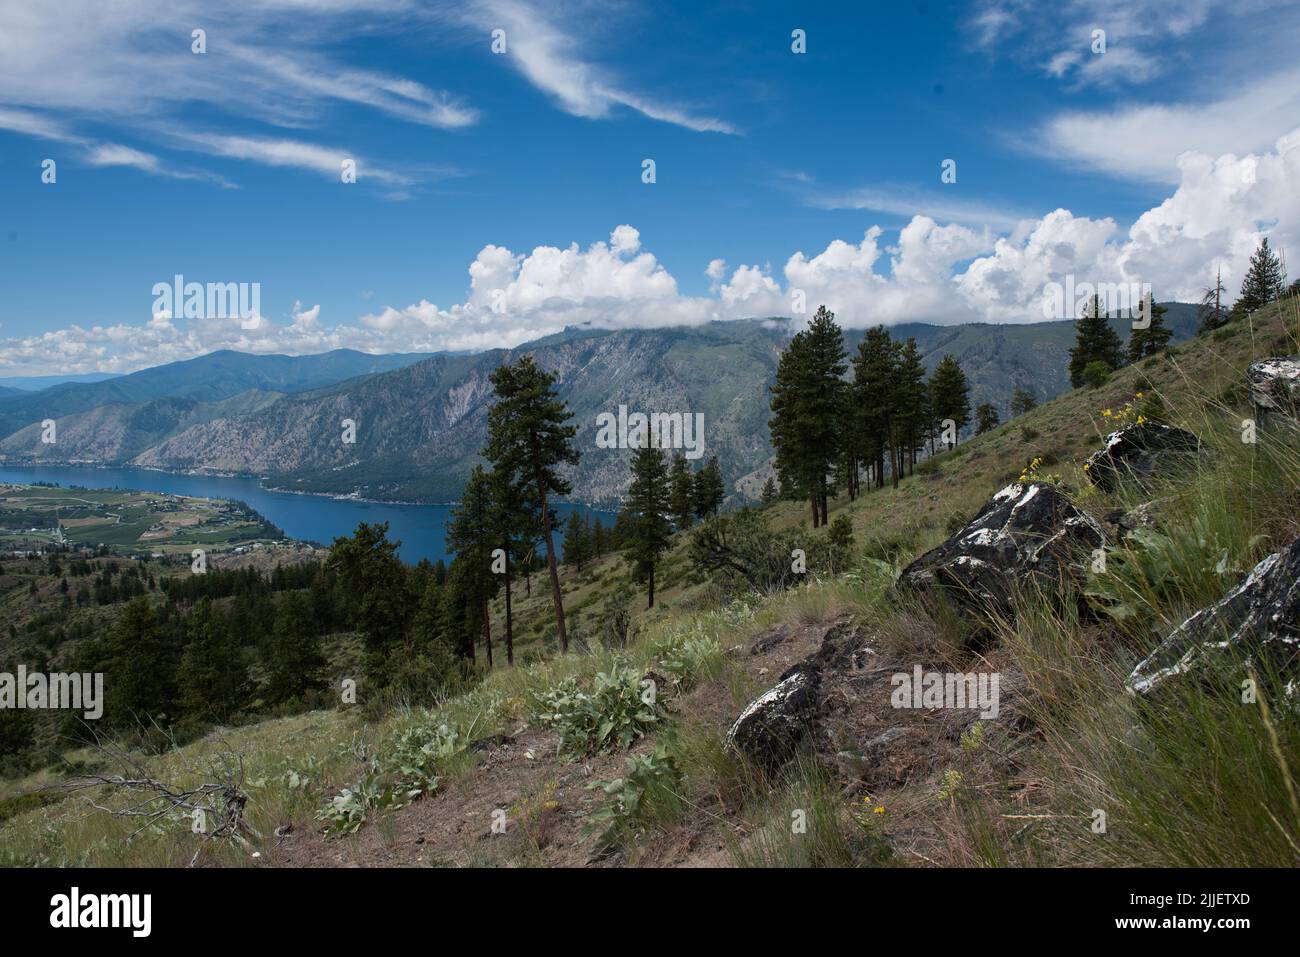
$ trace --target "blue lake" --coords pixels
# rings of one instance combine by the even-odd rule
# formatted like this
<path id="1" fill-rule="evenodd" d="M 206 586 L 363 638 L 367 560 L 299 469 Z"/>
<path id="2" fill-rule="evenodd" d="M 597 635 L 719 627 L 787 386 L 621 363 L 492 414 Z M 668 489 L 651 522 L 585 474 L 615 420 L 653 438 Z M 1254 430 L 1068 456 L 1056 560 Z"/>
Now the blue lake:
<path id="1" fill-rule="evenodd" d="M 329 545 L 333 538 L 350 535 L 360 522 L 389 522 L 389 539 L 400 540 L 402 558 L 413 563 L 427 557 L 432 561 L 449 558 L 445 545 L 445 527 L 451 508 L 443 504 L 387 504 L 265 490 L 258 479 L 179 474 L 130 467 L 110 468 L 67 466 L 0 466 L 0 481 L 21 484 L 48 483 L 89 488 L 135 490 L 243 501 L 284 531 L 287 537 Z M 613 524 L 615 513 L 589 509 L 583 506 L 561 504 L 555 507 L 561 525 L 574 510 L 599 518 L 607 527 Z M 563 540 L 557 530 L 557 546 Z"/>

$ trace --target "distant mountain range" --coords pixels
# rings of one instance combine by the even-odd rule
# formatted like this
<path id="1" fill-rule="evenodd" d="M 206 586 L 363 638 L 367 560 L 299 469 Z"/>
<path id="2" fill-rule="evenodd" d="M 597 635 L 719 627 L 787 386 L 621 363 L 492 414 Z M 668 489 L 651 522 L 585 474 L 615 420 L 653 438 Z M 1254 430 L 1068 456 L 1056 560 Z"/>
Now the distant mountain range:
<path id="1" fill-rule="evenodd" d="M 117 377 L 117 373 L 89 373 L 85 374 L 34 376 L 18 376 L 0 377 L 0 396 L 21 392 L 35 392 L 57 385 L 67 383 L 89 383 L 98 382 Z"/>
<path id="2" fill-rule="evenodd" d="M 718 454 L 729 486 L 738 497 L 755 496 L 770 468 L 768 391 L 780 353 L 791 333 L 789 319 L 752 319 L 696 327 L 643 330 L 571 330 L 512 349 L 466 354 L 372 356 L 346 350 L 304 357 L 250 355 L 224 351 L 99 382 L 58 385 L 35 394 L 0 396 L 0 461 L 92 462 L 260 475 L 276 488 L 394 500 L 455 500 L 484 440 L 492 370 L 527 353 L 556 376 L 558 392 L 575 414 L 582 460 L 573 473 L 574 498 L 598 504 L 615 503 L 628 483 L 627 452 L 595 447 L 595 417 L 625 404 L 630 411 L 704 413 L 706 454 Z M 1074 323 L 1065 321 L 1029 324 L 899 325 L 890 329 L 895 338 L 915 337 L 929 371 L 946 352 L 955 355 L 970 379 L 972 403 L 992 402 L 1004 416 L 1013 390 L 1025 387 L 1043 401 L 1068 389 L 1068 350 L 1074 339 Z M 1176 343 L 1196 334 L 1195 305 L 1165 303 Z M 57 443 L 42 444 L 40 422 L 49 417 L 57 422 Z M 851 354 L 864 332 L 850 329 L 844 336 Z M 344 442 L 344 419 L 355 422 L 355 442 Z M 1116 329 L 1127 340 L 1128 322 L 1115 320 Z"/>
<path id="3" fill-rule="evenodd" d="M 42 390 L 0 397 L 0 434 L 7 434 L 33 421 L 81 413 L 113 404 L 139 406 L 161 399 L 181 399 L 201 403 L 222 401 L 252 390 L 264 392 L 293 393 L 338 383 L 359 376 L 387 371 L 427 358 L 428 354 L 371 355 L 352 350 L 338 350 L 311 356 L 255 355 L 223 350 L 192 359 L 90 382 L 63 381 Z"/>

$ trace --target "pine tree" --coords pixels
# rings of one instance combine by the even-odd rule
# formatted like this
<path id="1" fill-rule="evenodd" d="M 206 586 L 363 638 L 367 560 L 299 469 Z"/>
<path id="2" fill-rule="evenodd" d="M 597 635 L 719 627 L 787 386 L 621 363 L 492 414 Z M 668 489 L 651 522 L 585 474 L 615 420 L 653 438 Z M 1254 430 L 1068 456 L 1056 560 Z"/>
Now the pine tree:
<path id="1" fill-rule="evenodd" d="M 462 567 L 461 586 L 478 611 L 486 648 L 488 667 L 493 667 L 493 652 L 489 604 L 502 580 L 496 570 L 500 565 L 493 553 L 500 545 L 493 523 L 497 514 L 491 495 L 491 479 L 481 466 L 475 466 L 462 492 L 461 501 L 452 507 L 445 543 Z"/>
<path id="2" fill-rule="evenodd" d="M 673 458 L 670 476 L 671 490 L 671 510 L 677 529 L 688 529 L 691 525 L 695 495 L 694 480 L 689 462 L 683 454 L 677 454 Z"/>
<path id="3" fill-rule="evenodd" d="M 663 452 L 650 445 L 647 437 L 646 443 L 633 451 L 631 466 L 632 478 L 625 505 L 631 524 L 628 548 L 637 581 L 648 582 L 648 607 L 654 607 L 655 589 L 655 569 L 661 554 L 667 548 L 672 530 L 667 515 L 671 507 L 671 490 L 668 469 Z"/>
<path id="4" fill-rule="evenodd" d="M 1228 321 L 1228 314 L 1222 303 L 1225 291 L 1221 278 L 1221 269 L 1216 272 L 1216 279 L 1215 286 L 1205 289 L 1203 296 L 1198 307 L 1198 317 L 1200 322 L 1199 333 L 1203 334 L 1221 327 Z"/>
<path id="5" fill-rule="evenodd" d="M 1247 314 L 1280 298 L 1285 288 L 1285 281 L 1279 257 L 1270 250 L 1268 237 L 1264 237 L 1252 257 L 1236 304 Z"/>
<path id="6" fill-rule="evenodd" d="M 901 475 L 905 468 L 914 469 L 917 452 L 922 449 L 931 430 L 931 404 L 921 357 L 914 339 L 910 338 L 899 345 L 893 390 L 894 414 L 894 439 L 892 443 L 898 457 L 898 470 Z"/>
<path id="7" fill-rule="evenodd" d="M 81 670 L 104 672 L 112 677 L 111 691 L 106 694 L 103 717 L 107 726 L 118 727 L 140 723 L 148 725 L 152 719 L 164 723 L 172 712 L 176 699 L 176 674 L 179 663 L 177 649 L 147 598 L 137 597 L 127 603 L 102 642 L 91 649 L 96 663 Z"/>
<path id="8" fill-rule="evenodd" d="M 1095 376 L 1097 366 L 1104 366 L 1109 372 L 1119 368 L 1123 358 L 1123 342 L 1111 327 L 1098 295 L 1094 295 L 1089 306 L 1076 322 L 1076 345 L 1071 348 L 1069 368 L 1072 387 L 1078 388 L 1086 383 L 1085 372 L 1091 364 L 1095 367 L 1091 375 Z"/>
<path id="9" fill-rule="evenodd" d="M 294 591 L 282 594 L 276 608 L 267 657 L 266 666 L 268 677 L 266 695 L 270 703 L 281 704 L 293 701 L 304 702 L 309 693 L 320 690 L 325 686 L 324 671 L 327 663 L 321 648 L 320 638 L 308 627 L 309 606 L 304 596 Z"/>
<path id="10" fill-rule="evenodd" d="M 840 407 L 836 415 L 839 430 L 836 439 L 838 451 L 837 473 L 852 503 L 861 492 L 861 475 L 863 470 L 870 468 L 871 461 L 867 438 L 862 429 L 857 404 L 855 389 L 852 383 L 844 382 L 840 390 Z M 774 483 L 772 498 L 773 502 L 781 494 Z"/>
<path id="11" fill-rule="evenodd" d="M 870 469 L 875 487 L 883 487 L 885 475 L 884 463 L 891 446 L 895 408 L 894 388 L 897 377 L 898 352 L 886 327 L 879 326 L 868 330 L 858 347 L 858 352 L 853 361 L 854 378 L 851 386 L 854 412 L 852 422 L 861 437 L 861 459 Z"/>
<path id="12" fill-rule="evenodd" d="M 1142 317 L 1148 320 L 1148 324 L 1143 328 L 1135 326 L 1131 329 L 1127 357 L 1130 365 L 1150 356 L 1158 355 L 1166 349 L 1173 334 L 1172 330 L 1164 326 L 1163 317 L 1167 311 L 1166 307 L 1156 304 L 1152 294 L 1148 293 L 1144 299 L 1139 312 Z"/>
<path id="13" fill-rule="evenodd" d="M 561 466 L 578 463 L 579 453 L 572 442 L 577 428 L 566 424 L 573 416 L 553 390 L 554 377 L 537 367 L 529 355 L 514 365 L 502 365 L 490 375 L 498 398 L 488 417 L 489 441 L 484 453 L 496 468 L 504 469 L 540 517 L 552 590 L 552 598 L 561 651 L 568 652 L 568 640 L 553 537 L 549 497 L 569 495 L 572 486 L 558 473 Z"/>
<path id="14" fill-rule="evenodd" d="M 783 484 L 807 498 L 812 510 L 814 528 L 826 521 L 828 496 L 831 491 L 828 477 L 839 458 L 838 440 L 841 432 L 839 417 L 843 407 L 845 356 L 841 332 L 830 311 L 821 305 L 806 329 L 796 334 L 780 359 L 772 392 L 770 430 L 776 454 L 776 467 Z"/>
<path id="15" fill-rule="evenodd" d="M 381 671 L 391 643 L 409 644 L 408 628 L 413 608 L 408 593 L 406 568 L 398 555 L 398 543 L 387 540 L 388 523 L 372 524 L 362 522 L 349 538 L 335 538 L 325 566 L 334 573 L 352 623 L 364 635 L 367 649 L 367 667 L 375 676 Z"/>
<path id="16" fill-rule="evenodd" d="M 995 407 L 989 403 L 982 403 L 975 409 L 976 419 L 976 435 L 980 435 L 999 427 L 999 416 Z"/>
<path id="17" fill-rule="evenodd" d="M 718 457 L 712 455 L 701 470 L 695 474 L 692 492 L 692 507 L 696 516 L 701 519 L 717 514 L 725 498 L 725 486 Z"/>
<path id="18" fill-rule="evenodd" d="M 493 513 L 493 534 L 504 558 L 502 580 L 505 597 L 505 640 L 508 665 L 513 665 L 513 621 L 512 588 L 514 568 L 519 556 L 534 552 L 537 547 L 534 516 L 527 497 L 505 467 L 494 467 L 490 475 L 490 497 Z"/>
<path id="19" fill-rule="evenodd" d="M 1012 416 L 1017 416 L 1025 414 L 1037 406 L 1037 401 L 1033 392 L 1025 389 L 1016 389 L 1011 398 L 1009 406 Z"/>
<path id="20" fill-rule="evenodd" d="M 576 508 L 570 513 L 565 529 L 563 544 L 563 560 L 565 564 L 574 567 L 577 571 L 581 571 L 583 564 L 590 559 L 589 531 L 583 516 Z"/>
<path id="21" fill-rule="evenodd" d="M 419 599 L 419 603 L 413 618 L 411 631 L 413 648 L 418 655 L 434 644 L 448 644 L 444 612 L 445 570 L 441 582 L 436 575 L 428 581 Z"/>
<path id="22" fill-rule="evenodd" d="M 185 621 L 185 643 L 177 674 L 180 710 L 191 720 L 226 722 L 250 704 L 252 688 L 242 650 L 232 635 L 225 614 L 208 598 L 203 598 Z"/>
<path id="23" fill-rule="evenodd" d="M 951 354 L 945 354 L 936 367 L 929 381 L 930 407 L 934 420 L 942 430 L 947 422 L 951 422 L 957 438 L 963 428 L 969 424 L 971 414 L 968 381 L 957 360 Z"/>
<path id="24" fill-rule="evenodd" d="M 761 501 L 763 505 L 770 505 L 777 501 L 779 497 L 779 492 L 773 476 L 769 475 L 766 480 L 762 488 L 761 495 Z"/>
<path id="25" fill-rule="evenodd" d="M 482 630 L 482 620 L 472 583 L 467 581 L 468 564 L 456 558 L 450 564 L 442 591 L 442 630 L 444 639 L 460 657 L 467 660 L 473 665 L 476 661 L 476 641 Z"/>

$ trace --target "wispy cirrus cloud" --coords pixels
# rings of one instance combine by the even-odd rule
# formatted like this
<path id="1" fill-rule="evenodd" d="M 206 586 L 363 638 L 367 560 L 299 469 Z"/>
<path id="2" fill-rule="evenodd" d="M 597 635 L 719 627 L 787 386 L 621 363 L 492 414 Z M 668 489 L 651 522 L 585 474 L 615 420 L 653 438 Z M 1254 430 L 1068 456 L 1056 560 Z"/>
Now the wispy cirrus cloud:
<path id="1" fill-rule="evenodd" d="M 1047 5 L 1033 0 L 983 0 L 972 12 L 968 20 L 976 46 L 993 56 L 1006 56 L 1034 64 L 1043 74 L 1081 86 L 1129 86 L 1145 83 L 1165 73 L 1186 66 L 1185 59 L 1173 55 L 1172 41 L 1180 41 L 1217 22 L 1269 17 L 1271 11 L 1286 11 L 1285 0 L 1182 0 L 1173 4 L 1164 0 L 1065 0 Z M 1105 54 L 1095 52 L 1093 33 L 1098 30 L 1105 32 Z"/>
<path id="2" fill-rule="evenodd" d="M 1016 210 L 1009 205 L 964 198 L 958 195 L 896 184 L 858 187 L 839 191 L 806 191 L 803 198 L 806 205 L 815 208 L 834 210 L 861 210 L 894 215 L 909 219 L 917 214 L 938 220 L 1003 229 L 1012 229 L 1021 221 L 1030 217 L 1029 213 Z"/>
<path id="3" fill-rule="evenodd" d="M 699 114 L 682 105 L 663 101 L 630 90 L 608 70 L 585 59 L 578 53 L 582 19 L 570 10 L 562 25 L 558 8 L 516 0 L 481 0 L 466 9 L 463 15 L 465 21 L 487 32 L 494 29 L 504 29 L 509 60 L 530 83 L 553 98 L 568 113 L 590 119 L 605 119 L 620 105 L 651 118 L 699 132 L 738 133 L 736 127 L 723 119 Z"/>
<path id="4" fill-rule="evenodd" d="M 257 163 L 262 165 L 303 169 L 339 179 L 346 162 L 351 161 L 355 166 L 357 181 L 373 180 L 390 187 L 408 187 L 416 181 L 413 176 L 382 165 L 373 163 L 350 151 L 289 138 L 258 137 L 233 134 L 201 133 L 186 133 L 176 138 L 176 145 L 181 148 L 204 152 L 211 155 Z M 454 171 L 443 170 L 441 176 L 454 175 Z"/>
<path id="5" fill-rule="evenodd" d="M 447 131 L 475 126 L 482 113 L 462 95 L 383 70 L 355 67 L 337 60 L 334 40 L 355 30 L 390 39 L 417 33 L 482 31 L 474 42 L 486 43 L 492 28 L 508 30 L 508 62 L 566 112 L 594 119 L 608 119 L 620 106 L 660 121 L 703 132 L 735 133 L 731 123 L 632 89 L 609 69 L 582 58 L 578 40 L 586 18 L 583 11 L 523 0 L 481 0 L 464 5 L 395 0 L 163 0 L 64 0 L 58 4 L 16 0 L 0 6 L 0 128 L 88 147 L 88 162 L 132 167 L 156 175 L 222 179 L 177 169 L 141 146 L 104 143 L 88 129 L 110 126 L 118 138 L 139 138 L 168 149 L 175 140 L 192 153 L 210 146 L 212 157 L 321 171 L 354 150 L 315 144 L 304 131 L 327 126 L 332 109 L 342 106 L 362 107 L 403 122 Z M 395 160 L 366 162 L 371 178 L 389 187 L 414 188 L 429 171 L 434 179 L 446 174 L 447 166 L 399 169 Z M 291 137 L 272 136 L 253 124 L 301 131 Z M 191 34 L 204 30 L 202 56 L 192 50 Z M 212 126 L 239 127 L 234 136 L 213 132 Z M 216 119 L 194 117 L 195 106 Z"/>
<path id="6" fill-rule="evenodd" d="M 116 135 L 199 152 L 210 146 L 209 156 L 321 170 L 323 158 L 353 152 L 312 145 L 303 134 L 291 139 L 249 134 L 232 138 L 204 130 L 194 108 L 248 130 L 252 123 L 300 130 L 323 125 L 332 106 L 359 105 L 408 123 L 453 131 L 476 123 L 480 114 L 461 97 L 402 76 L 339 64 L 327 52 L 330 38 L 366 15 L 381 32 L 400 33 L 403 16 L 422 17 L 421 7 L 402 0 L 263 0 L 255 5 L 227 0 L 115 0 L 67 0 L 58 4 L 17 1 L 0 5 L 0 128 L 84 147 L 83 158 L 94 166 L 129 166 L 156 175 L 225 180 L 213 174 L 180 169 L 140 146 L 105 141 L 92 131 L 109 126 Z M 411 185 L 418 177 L 376 162 L 367 164 L 372 178 L 387 185 Z M 203 30 L 204 53 L 193 51 L 194 30 Z"/>
<path id="7" fill-rule="evenodd" d="M 0 107 L 0 129 L 9 130 L 37 138 L 79 147 L 82 159 L 90 165 L 98 167 L 131 167 L 148 173 L 172 178 L 208 180 L 225 184 L 223 179 L 205 171 L 181 168 L 165 163 L 154 154 L 113 142 L 92 140 L 72 133 L 66 126 L 50 118 L 26 111 Z"/>

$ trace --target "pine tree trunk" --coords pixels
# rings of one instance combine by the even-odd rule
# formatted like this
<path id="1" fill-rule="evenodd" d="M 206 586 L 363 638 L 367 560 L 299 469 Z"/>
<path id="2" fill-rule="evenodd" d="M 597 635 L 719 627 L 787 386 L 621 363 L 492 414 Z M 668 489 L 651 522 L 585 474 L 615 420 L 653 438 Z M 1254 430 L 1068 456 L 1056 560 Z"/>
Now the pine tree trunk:
<path id="1" fill-rule="evenodd" d="M 505 582 L 505 639 L 508 665 L 513 665 L 512 604 L 512 584 L 508 554 L 507 556 Z"/>
<path id="2" fill-rule="evenodd" d="M 819 527 L 819 519 L 820 515 L 817 500 L 816 492 L 814 490 L 810 492 L 810 504 L 812 515 L 813 528 Z"/>
<path id="3" fill-rule="evenodd" d="M 545 484 L 539 474 L 538 486 L 549 572 L 551 582 L 558 634 L 562 653 L 567 653 L 568 643 L 563 606 L 562 592 L 558 578 L 558 572 L 549 513 L 547 505 Z"/>
<path id="4" fill-rule="evenodd" d="M 648 608 L 654 608 L 655 584 L 654 566 L 652 563 L 649 568 L 648 583 Z"/>
<path id="5" fill-rule="evenodd" d="M 489 670 L 493 669 L 493 654 L 490 621 L 490 615 L 488 599 L 485 596 L 482 600 L 482 609 L 487 658 Z"/>

